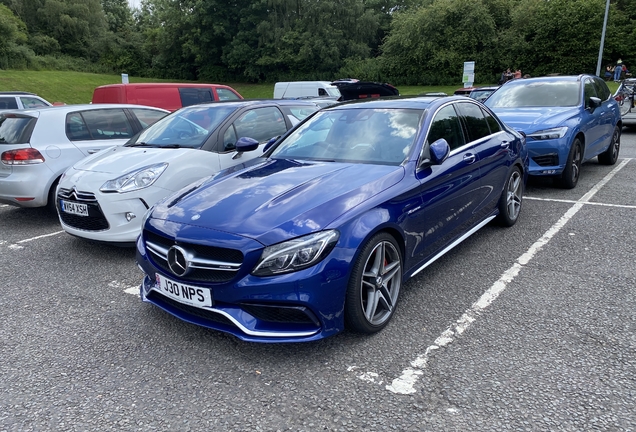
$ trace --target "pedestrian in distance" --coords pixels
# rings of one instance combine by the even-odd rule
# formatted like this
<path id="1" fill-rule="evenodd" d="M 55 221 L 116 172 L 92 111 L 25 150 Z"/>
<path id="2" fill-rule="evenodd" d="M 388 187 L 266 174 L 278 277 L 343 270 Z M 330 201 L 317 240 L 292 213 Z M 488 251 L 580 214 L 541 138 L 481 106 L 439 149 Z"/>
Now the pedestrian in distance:
<path id="1" fill-rule="evenodd" d="M 619 82 L 621 78 L 621 76 L 623 69 L 622 64 L 622 60 L 619 58 L 616 64 L 614 74 L 614 80 L 615 82 Z"/>

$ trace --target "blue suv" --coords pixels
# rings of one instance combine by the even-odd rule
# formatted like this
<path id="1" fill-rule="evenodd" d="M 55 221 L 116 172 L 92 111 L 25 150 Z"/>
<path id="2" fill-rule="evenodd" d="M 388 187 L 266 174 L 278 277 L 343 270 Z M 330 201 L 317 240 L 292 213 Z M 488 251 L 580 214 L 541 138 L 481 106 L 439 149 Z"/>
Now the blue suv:
<path id="1" fill-rule="evenodd" d="M 530 160 L 529 174 L 536 176 L 553 176 L 562 187 L 569 189 L 574 188 L 578 182 L 582 162 L 598 157 L 599 164 L 615 165 L 619 154 L 622 123 L 618 104 L 603 80 L 598 77 L 590 75 L 577 76 L 555 76 L 513 80 L 508 82 L 492 94 L 485 103 L 502 120 L 508 125 L 517 130 L 525 133 Z"/>

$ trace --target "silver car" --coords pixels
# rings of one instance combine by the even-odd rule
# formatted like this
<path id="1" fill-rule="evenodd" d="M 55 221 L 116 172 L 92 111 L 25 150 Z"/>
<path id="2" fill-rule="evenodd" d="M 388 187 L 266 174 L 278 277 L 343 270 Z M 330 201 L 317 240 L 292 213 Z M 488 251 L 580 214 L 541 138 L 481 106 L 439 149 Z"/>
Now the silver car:
<path id="1" fill-rule="evenodd" d="M 87 156 L 106 148 L 124 144 L 137 133 L 166 115 L 168 111 L 158 108 L 135 105 L 104 104 L 100 105 L 87 104 L 8 111 L 0 112 L 0 203 L 24 207 L 48 207 L 55 212 L 55 193 L 57 182 L 64 171 L 70 166 Z"/>

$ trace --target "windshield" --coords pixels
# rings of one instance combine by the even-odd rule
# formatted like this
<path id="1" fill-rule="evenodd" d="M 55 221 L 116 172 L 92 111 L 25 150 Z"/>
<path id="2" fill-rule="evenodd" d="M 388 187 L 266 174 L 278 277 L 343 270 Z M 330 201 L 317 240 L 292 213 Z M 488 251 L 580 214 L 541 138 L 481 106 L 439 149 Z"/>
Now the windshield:
<path id="1" fill-rule="evenodd" d="M 424 110 L 411 109 L 356 109 L 324 111 L 318 113 L 288 136 L 284 141 L 273 150 L 269 157 L 280 159 L 297 159 L 323 161 L 400 165 L 409 154 L 414 142 Z"/>
<path id="2" fill-rule="evenodd" d="M 575 106 L 580 103 L 580 81 L 539 81 L 515 80 L 503 86 L 491 95 L 486 101 L 486 105 L 492 108 L 540 107 Z"/>
<path id="3" fill-rule="evenodd" d="M 237 109 L 237 105 L 216 105 L 210 106 L 189 107 L 178 111 L 158 121 L 142 132 L 136 139 L 126 144 L 128 146 L 177 147 L 199 148 L 203 145 L 209 136 L 224 119 Z"/>
<path id="4" fill-rule="evenodd" d="M 29 143 L 34 124 L 37 120 L 36 118 L 25 116 L 4 116 L 3 114 L 0 118 L 0 144 L 22 144 Z"/>
<path id="5" fill-rule="evenodd" d="M 338 88 L 334 86 L 328 86 L 327 85 L 326 90 L 329 96 L 336 97 L 340 97 L 341 95 L 341 94 Z"/>

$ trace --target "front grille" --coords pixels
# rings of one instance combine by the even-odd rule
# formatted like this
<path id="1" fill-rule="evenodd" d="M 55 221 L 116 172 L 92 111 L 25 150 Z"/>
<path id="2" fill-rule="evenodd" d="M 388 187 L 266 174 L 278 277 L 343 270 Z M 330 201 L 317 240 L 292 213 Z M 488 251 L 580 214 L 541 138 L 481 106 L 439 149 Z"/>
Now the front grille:
<path id="1" fill-rule="evenodd" d="M 192 255 L 189 264 L 190 269 L 185 277 L 190 281 L 217 283 L 227 282 L 234 278 L 241 266 L 243 259 L 243 254 L 239 250 L 196 244 L 197 243 L 179 242 L 144 230 L 143 236 L 145 243 L 146 249 L 156 265 L 168 274 L 172 273 L 167 262 L 167 252 L 171 247 L 176 245 L 181 247 Z"/>
<path id="2" fill-rule="evenodd" d="M 153 291 L 151 291 L 147 296 L 147 298 L 152 301 L 160 304 L 164 304 L 192 316 L 226 325 L 234 326 L 231 320 L 230 320 L 223 315 L 207 310 L 183 304 Z"/>
<path id="3" fill-rule="evenodd" d="M 280 323 L 301 324 L 309 324 L 320 325 L 320 324 L 314 314 L 306 308 L 301 306 L 294 307 L 290 307 L 263 305 L 241 304 L 241 308 L 256 318 L 263 321 Z"/>
<path id="4" fill-rule="evenodd" d="M 559 164 L 558 154 L 547 154 L 545 155 L 544 155 L 532 157 L 532 159 L 537 165 L 542 166 L 555 166 Z"/>
<path id="5" fill-rule="evenodd" d="M 94 194 L 90 192 L 78 191 L 74 189 L 69 189 L 61 188 L 58 193 L 56 205 L 61 219 L 65 225 L 78 229 L 88 231 L 101 231 L 109 229 L 109 224 L 100 207 Z M 60 199 L 71 202 L 88 205 L 88 216 L 80 216 L 63 212 L 60 205 Z"/>

